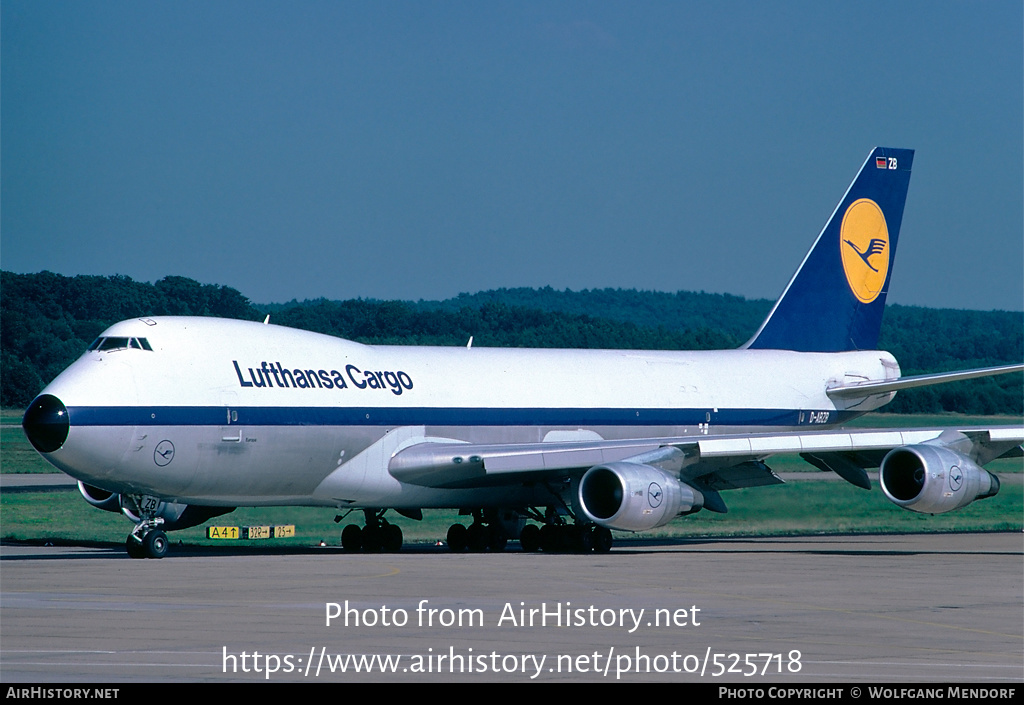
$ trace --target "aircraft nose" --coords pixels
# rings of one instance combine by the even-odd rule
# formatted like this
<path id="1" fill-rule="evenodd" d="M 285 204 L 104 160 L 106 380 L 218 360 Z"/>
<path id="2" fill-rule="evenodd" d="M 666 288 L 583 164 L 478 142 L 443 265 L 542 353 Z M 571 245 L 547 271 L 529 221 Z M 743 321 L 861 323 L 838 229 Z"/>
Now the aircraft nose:
<path id="1" fill-rule="evenodd" d="M 52 395 L 44 394 L 36 398 L 27 409 L 22 422 L 22 426 L 26 435 L 36 450 L 42 453 L 49 453 L 58 450 L 64 443 L 68 436 L 70 424 L 68 411 L 60 399 Z"/>

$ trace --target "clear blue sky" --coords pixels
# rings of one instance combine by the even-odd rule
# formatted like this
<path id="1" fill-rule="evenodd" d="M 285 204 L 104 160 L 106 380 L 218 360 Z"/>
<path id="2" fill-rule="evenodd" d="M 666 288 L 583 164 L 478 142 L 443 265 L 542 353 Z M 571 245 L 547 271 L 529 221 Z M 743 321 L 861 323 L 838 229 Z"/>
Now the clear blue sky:
<path id="1" fill-rule="evenodd" d="M 235 287 L 258 303 L 318 297 L 432 299 L 499 287 L 684 289 L 776 298 L 871 148 L 878 145 L 917 149 L 889 302 L 943 307 L 1022 310 L 1024 294 L 1024 12 L 1020 0 L 868 2 L 157 2 L 3 0 L 1 5 L 0 267 L 17 272 L 124 274 L 147 282 L 172 274 Z"/>

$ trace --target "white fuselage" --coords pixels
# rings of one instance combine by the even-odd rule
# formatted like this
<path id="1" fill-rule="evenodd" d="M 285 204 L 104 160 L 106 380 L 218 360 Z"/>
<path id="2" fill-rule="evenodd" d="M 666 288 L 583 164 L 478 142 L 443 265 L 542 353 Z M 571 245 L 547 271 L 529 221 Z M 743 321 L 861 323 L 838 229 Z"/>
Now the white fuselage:
<path id="1" fill-rule="evenodd" d="M 404 447 L 425 441 L 500 443 L 661 437 L 714 433 L 772 431 L 833 425 L 882 405 L 891 394 L 839 405 L 825 394 L 829 387 L 861 381 L 892 379 L 900 374 L 892 355 L 883 352 L 811 353 L 765 350 L 690 352 L 369 346 L 323 335 L 257 323 L 221 319 L 168 317 L 125 321 L 112 326 L 102 336 L 145 339 L 152 350 L 133 347 L 87 352 L 43 391 L 66 404 L 70 420 L 68 439 L 47 459 L 72 476 L 104 490 L 154 495 L 170 501 L 217 506 L 296 504 L 348 507 L 450 507 L 533 502 L 537 489 L 527 485 L 479 490 L 440 490 L 400 483 L 388 473 L 389 458 Z"/>

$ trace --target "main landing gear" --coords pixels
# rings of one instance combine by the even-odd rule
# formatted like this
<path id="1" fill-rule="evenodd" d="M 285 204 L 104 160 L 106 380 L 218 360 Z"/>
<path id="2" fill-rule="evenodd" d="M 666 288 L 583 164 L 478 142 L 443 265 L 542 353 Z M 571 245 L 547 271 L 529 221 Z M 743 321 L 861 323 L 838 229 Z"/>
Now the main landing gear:
<path id="1" fill-rule="evenodd" d="M 343 548 L 350 552 L 396 552 L 400 550 L 403 544 L 403 533 L 399 526 L 391 524 L 384 519 L 383 514 L 388 510 L 364 509 L 365 527 L 361 528 L 355 524 L 348 524 L 342 532 L 341 541 Z"/>
<path id="2" fill-rule="evenodd" d="M 592 524 L 568 524 L 560 517 L 552 513 L 547 517 L 542 517 L 534 511 L 535 517 L 545 522 L 541 525 L 525 523 L 525 517 L 519 514 L 520 521 L 511 523 L 507 517 L 495 517 L 483 510 L 473 511 L 474 521 L 469 527 L 459 524 L 452 524 L 447 533 L 447 544 L 453 552 L 500 552 L 504 550 L 509 539 L 517 536 L 523 552 L 543 551 L 550 553 L 607 553 L 612 548 L 613 538 L 609 529 Z"/>
<path id="3" fill-rule="evenodd" d="M 502 552 L 507 545 L 508 537 L 502 532 L 500 527 L 492 524 L 484 524 L 476 521 L 468 527 L 462 524 L 452 524 L 446 535 L 448 547 L 455 552 L 469 551 L 474 552 L 483 552 L 487 550 L 494 552 Z"/>
<path id="4" fill-rule="evenodd" d="M 473 552 L 500 552 L 505 550 L 508 541 L 517 537 L 525 523 L 525 518 L 519 511 L 504 509 L 479 509 L 472 511 L 473 523 L 469 526 L 457 523 L 450 526 L 446 537 L 449 548 L 456 552 L 468 551 Z M 471 513 L 464 510 L 463 514 Z"/>
<path id="5" fill-rule="evenodd" d="M 553 524 L 549 523 L 541 526 L 530 524 L 524 527 L 519 540 L 523 551 L 528 552 L 543 551 L 547 553 L 607 553 L 612 548 L 613 538 L 610 529 L 592 524 Z"/>

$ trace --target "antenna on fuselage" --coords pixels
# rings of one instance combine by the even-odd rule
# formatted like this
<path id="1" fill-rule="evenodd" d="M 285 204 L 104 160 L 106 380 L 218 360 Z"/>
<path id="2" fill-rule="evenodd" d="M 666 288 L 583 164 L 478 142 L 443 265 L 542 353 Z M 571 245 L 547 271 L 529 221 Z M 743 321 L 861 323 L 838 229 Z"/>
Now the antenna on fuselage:
<path id="1" fill-rule="evenodd" d="M 266 325 L 268 325 L 269 324 L 270 314 L 267 314 L 267 315 L 264 320 L 263 324 Z"/>

